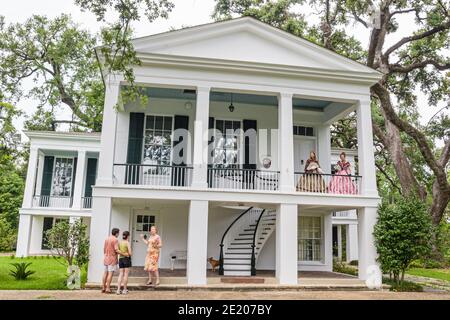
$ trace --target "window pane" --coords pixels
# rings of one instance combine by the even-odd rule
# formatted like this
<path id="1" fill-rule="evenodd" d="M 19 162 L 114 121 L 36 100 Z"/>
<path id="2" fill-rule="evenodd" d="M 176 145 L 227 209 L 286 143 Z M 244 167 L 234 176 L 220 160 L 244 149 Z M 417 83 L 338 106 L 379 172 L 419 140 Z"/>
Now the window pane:
<path id="1" fill-rule="evenodd" d="M 307 127 L 306 130 L 306 136 L 314 136 L 313 129 L 312 127 Z"/>
<path id="2" fill-rule="evenodd" d="M 305 129 L 306 130 L 304 126 L 299 126 L 298 131 L 298 135 L 303 135 L 304 137 L 305 133 Z"/>
<path id="3" fill-rule="evenodd" d="M 172 131 L 172 117 L 164 117 L 164 130 Z"/>
<path id="4" fill-rule="evenodd" d="M 157 116 L 155 118 L 155 129 L 160 130 L 164 129 L 163 128 L 163 117 Z"/>
<path id="5" fill-rule="evenodd" d="M 147 116 L 146 123 L 146 128 L 149 129 L 153 129 L 154 127 L 154 116 Z"/>
<path id="6" fill-rule="evenodd" d="M 137 223 L 142 223 L 143 221 L 143 216 L 142 215 L 138 215 L 137 218 Z"/>

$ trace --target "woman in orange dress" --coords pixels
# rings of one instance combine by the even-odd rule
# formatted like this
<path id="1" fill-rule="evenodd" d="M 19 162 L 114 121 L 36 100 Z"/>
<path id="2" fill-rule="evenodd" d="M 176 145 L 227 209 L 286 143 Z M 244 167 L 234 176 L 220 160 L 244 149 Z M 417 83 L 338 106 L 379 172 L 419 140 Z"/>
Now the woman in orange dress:
<path id="1" fill-rule="evenodd" d="M 150 237 L 146 240 L 141 233 L 141 237 L 143 241 L 147 246 L 147 253 L 145 261 L 145 265 L 144 270 L 148 272 L 148 276 L 149 276 L 148 280 L 147 285 L 153 285 L 153 276 L 155 279 L 155 285 L 159 285 L 159 276 L 158 265 L 160 250 L 162 246 L 162 242 L 160 237 L 157 233 L 157 230 L 155 226 L 152 226 L 150 232 Z"/>

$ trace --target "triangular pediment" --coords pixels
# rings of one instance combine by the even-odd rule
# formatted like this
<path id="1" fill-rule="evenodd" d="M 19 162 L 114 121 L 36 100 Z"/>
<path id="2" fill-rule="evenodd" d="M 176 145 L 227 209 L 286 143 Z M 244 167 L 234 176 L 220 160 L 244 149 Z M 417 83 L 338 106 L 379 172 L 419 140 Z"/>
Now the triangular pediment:
<path id="1" fill-rule="evenodd" d="M 270 26 L 255 19 L 246 17 L 237 19 L 214 23 L 158 34 L 133 40 L 136 51 L 140 53 L 149 54 L 169 55 L 210 59 L 215 59 L 290 66 L 329 70 L 336 70 L 369 73 L 376 73 L 376 71 L 310 42 Z"/>

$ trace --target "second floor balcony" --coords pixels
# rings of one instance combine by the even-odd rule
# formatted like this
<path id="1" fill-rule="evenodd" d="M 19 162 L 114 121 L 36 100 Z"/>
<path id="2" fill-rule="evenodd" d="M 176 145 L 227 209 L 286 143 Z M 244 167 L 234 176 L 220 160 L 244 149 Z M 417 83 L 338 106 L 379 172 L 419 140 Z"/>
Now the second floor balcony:
<path id="1" fill-rule="evenodd" d="M 143 165 L 145 164 L 114 164 L 114 185 L 136 185 L 152 187 L 166 187 L 189 188 L 192 186 L 193 174 L 193 166 Z M 278 191 L 280 175 L 279 171 L 252 169 L 228 168 L 210 166 L 207 170 L 208 189 L 242 191 L 252 190 L 259 191 Z M 362 177 L 357 175 L 329 174 L 324 174 L 301 172 L 295 172 L 294 177 L 294 185 L 296 192 L 318 193 L 321 194 L 357 195 L 361 194 L 361 185 Z"/>

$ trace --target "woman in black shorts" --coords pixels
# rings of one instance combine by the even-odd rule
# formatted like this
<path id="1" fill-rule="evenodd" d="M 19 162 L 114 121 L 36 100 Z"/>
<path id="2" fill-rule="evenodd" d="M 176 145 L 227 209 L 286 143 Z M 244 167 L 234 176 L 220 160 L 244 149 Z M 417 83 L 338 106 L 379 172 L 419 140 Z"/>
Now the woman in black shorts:
<path id="1" fill-rule="evenodd" d="M 123 240 L 119 241 L 119 250 L 121 253 L 119 256 L 119 274 L 117 288 L 117 294 L 128 294 L 127 285 L 128 281 L 129 269 L 132 266 L 131 261 L 132 250 L 131 249 L 131 245 L 129 241 L 129 237 L 130 233 L 128 231 L 124 231 L 122 236 Z"/>

